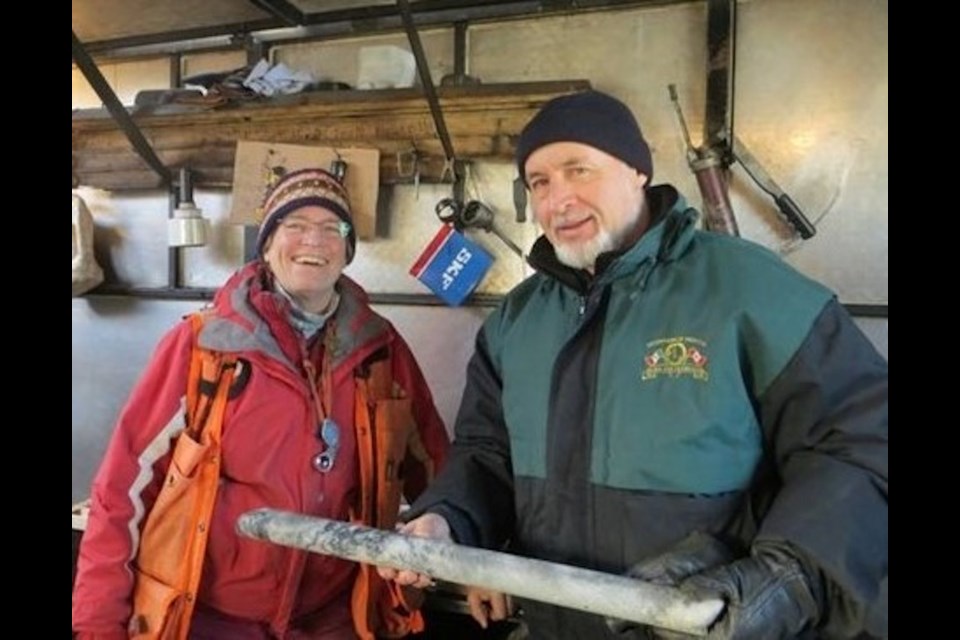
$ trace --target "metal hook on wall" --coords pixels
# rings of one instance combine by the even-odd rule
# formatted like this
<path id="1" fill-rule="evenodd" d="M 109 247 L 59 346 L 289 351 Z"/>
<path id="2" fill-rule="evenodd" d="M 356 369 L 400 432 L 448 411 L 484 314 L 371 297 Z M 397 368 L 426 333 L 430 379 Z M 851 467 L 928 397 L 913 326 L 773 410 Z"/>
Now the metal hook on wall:
<path id="1" fill-rule="evenodd" d="M 348 163 L 344 160 L 339 152 L 335 148 L 334 151 L 336 158 L 331 163 L 330 168 L 330 172 L 339 183 L 344 184 L 346 174 L 348 167 Z"/>

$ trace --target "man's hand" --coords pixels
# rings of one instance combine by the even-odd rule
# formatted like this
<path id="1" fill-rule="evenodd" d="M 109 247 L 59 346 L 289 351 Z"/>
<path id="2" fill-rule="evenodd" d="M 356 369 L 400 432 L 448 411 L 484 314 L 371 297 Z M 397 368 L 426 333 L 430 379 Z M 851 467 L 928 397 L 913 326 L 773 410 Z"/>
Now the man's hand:
<path id="1" fill-rule="evenodd" d="M 734 555 L 721 541 L 705 533 L 694 532 L 661 555 L 648 558 L 630 567 L 626 576 L 654 584 L 676 588 L 686 578 L 726 564 L 734 560 Z M 632 631 L 643 625 L 635 622 L 606 617 L 606 623 L 614 633 L 624 634 Z M 686 634 L 675 633 L 649 627 L 649 636 L 669 640 L 692 638 Z"/>
<path id="2" fill-rule="evenodd" d="M 449 524 L 442 516 L 432 513 L 427 513 L 407 523 L 397 525 L 397 532 L 406 535 L 416 536 L 452 542 L 452 538 Z M 433 580 L 431 576 L 408 570 L 401 570 L 380 566 L 377 571 L 381 578 L 393 581 L 402 586 L 412 586 L 418 588 L 424 588 L 433 584 Z"/>
<path id="3" fill-rule="evenodd" d="M 815 626 L 819 619 L 819 583 L 815 583 L 785 545 L 760 543 L 754 546 L 750 556 L 687 578 L 680 585 L 681 589 L 696 598 L 719 596 L 727 602 L 726 610 L 710 629 L 707 637 L 711 640 L 765 640 L 769 638 L 794 638 L 802 632 Z"/>
<path id="4" fill-rule="evenodd" d="M 694 534 L 666 553 L 639 563 L 628 572 L 631 576 L 664 585 L 675 586 L 695 599 L 722 598 L 726 604 L 725 609 L 709 630 L 707 640 L 768 640 L 794 637 L 817 624 L 819 613 L 819 583 L 809 576 L 786 544 L 771 542 L 757 542 L 748 556 L 731 562 L 721 543 L 704 534 Z M 648 626 L 648 635 L 659 640 L 675 640 L 693 638 L 687 635 Z M 607 624 L 620 633 L 636 627 L 632 624 L 611 620 Z"/>
<path id="5" fill-rule="evenodd" d="M 466 594 L 471 615 L 483 629 L 487 629 L 489 621 L 498 621 L 503 620 L 513 612 L 513 603 L 508 595 L 475 587 L 467 587 Z"/>

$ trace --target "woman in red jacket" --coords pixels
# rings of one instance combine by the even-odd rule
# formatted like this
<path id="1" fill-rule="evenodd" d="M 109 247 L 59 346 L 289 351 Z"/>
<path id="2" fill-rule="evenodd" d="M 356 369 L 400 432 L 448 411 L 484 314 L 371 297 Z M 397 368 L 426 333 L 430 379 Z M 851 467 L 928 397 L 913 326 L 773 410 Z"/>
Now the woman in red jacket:
<path id="1" fill-rule="evenodd" d="M 258 243 L 258 258 L 237 271 L 218 292 L 196 338 L 197 348 L 236 355 L 245 384 L 237 394 L 232 392 L 223 415 L 220 476 L 189 634 L 189 639 L 343 639 L 399 636 L 423 626 L 418 612 L 395 606 L 403 601 L 393 585 L 385 585 L 368 567 L 240 537 L 234 529 L 238 515 L 261 506 L 392 529 L 402 493 L 410 500 L 422 490 L 445 458 L 449 439 L 411 350 L 390 323 L 372 310 L 362 289 L 341 272 L 353 257 L 357 243 L 344 186 L 323 169 L 305 169 L 285 175 L 266 196 Z M 73 600 L 73 628 L 83 640 L 133 638 L 140 631 L 131 616 L 135 566 L 143 524 L 157 496 L 170 462 L 171 442 L 183 428 L 188 369 L 195 345 L 190 322 L 185 319 L 165 336 L 123 410 L 92 488 L 90 514 L 80 550 Z"/>

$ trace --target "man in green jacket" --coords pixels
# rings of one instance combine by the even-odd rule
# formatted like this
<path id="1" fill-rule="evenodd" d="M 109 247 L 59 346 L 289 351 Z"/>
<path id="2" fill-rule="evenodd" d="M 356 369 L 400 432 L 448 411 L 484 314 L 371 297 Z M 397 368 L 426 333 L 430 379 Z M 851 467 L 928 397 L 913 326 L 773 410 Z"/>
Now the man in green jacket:
<path id="1" fill-rule="evenodd" d="M 887 365 L 829 290 L 797 272 L 768 250 L 742 239 L 695 230 L 696 212 L 671 185 L 649 186 L 653 173 L 650 151 L 630 110 L 615 98 L 592 91 L 553 99 L 527 124 L 518 143 L 517 164 L 530 192 L 533 211 L 545 234 L 534 244 L 529 260 L 538 272 L 511 291 L 477 334 L 448 467 L 409 510 L 402 531 L 635 577 L 677 587 L 699 597 L 721 597 L 727 604 L 708 636 L 725 640 L 880 637 L 887 635 Z M 677 637 L 663 632 L 526 600 L 520 604 L 532 638 Z M 473 616 L 483 625 L 508 615 L 505 596 L 473 589 L 468 596 Z M 381 576 L 404 584 L 426 586 L 430 576 L 381 568 Z"/>

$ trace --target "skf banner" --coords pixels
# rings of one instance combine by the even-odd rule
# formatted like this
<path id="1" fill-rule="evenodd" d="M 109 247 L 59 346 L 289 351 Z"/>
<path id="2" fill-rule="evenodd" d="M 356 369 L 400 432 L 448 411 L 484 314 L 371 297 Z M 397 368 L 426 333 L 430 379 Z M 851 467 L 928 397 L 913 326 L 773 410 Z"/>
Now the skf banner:
<path id="1" fill-rule="evenodd" d="M 410 273 L 426 285 L 449 306 L 457 306 L 463 302 L 481 281 L 491 266 L 493 259 L 482 247 L 454 229 L 452 225 L 444 224 L 411 268 Z"/>

